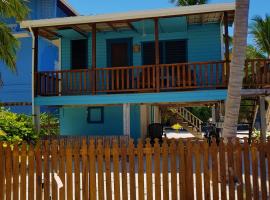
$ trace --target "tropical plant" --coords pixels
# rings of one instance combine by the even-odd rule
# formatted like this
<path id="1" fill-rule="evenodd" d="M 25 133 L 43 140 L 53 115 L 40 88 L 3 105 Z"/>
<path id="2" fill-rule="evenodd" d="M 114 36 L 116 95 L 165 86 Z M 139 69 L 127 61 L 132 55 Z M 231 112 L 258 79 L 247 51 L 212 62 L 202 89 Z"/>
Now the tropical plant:
<path id="1" fill-rule="evenodd" d="M 17 39 L 12 35 L 12 31 L 5 23 L 1 21 L 0 24 L 0 60 L 1 60 L 6 64 L 8 68 L 15 72 L 16 69 L 16 51 L 19 47 L 19 43 Z M 29 10 L 26 4 L 26 0 L 0 0 L 0 18 L 3 19 L 14 19 L 17 21 L 21 21 L 27 17 Z"/>
<path id="2" fill-rule="evenodd" d="M 196 5 L 205 4 L 209 1 L 207 0 L 170 0 L 172 4 L 173 3 L 176 4 L 178 6 L 185 6 Z"/>
<path id="3" fill-rule="evenodd" d="M 253 37 L 255 43 L 255 47 L 252 50 L 258 54 L 261 58 L 260 54 L 261 56 L 270 58 L 270 17 L 267 13 L 264 19 L 260 16 L 257 16 L 253 17 L 252 21 L 253 21 L 250 27 L 250 33 Z"/>
<path id="4" fill-rule="evenodd" d="M 57 125 L 59 125 L 59 123 L 58 119 L 50 114 L 44 113 L 41 114 L 41 129 L 40 134 L 36 132 L 32 123 L 32 117 L 24 114 L 19 114 L 11 112 L 9 110 L 0 107 L 0 139 L 1 141 L 5 141 L 11 143 L 20 143 L 23 141 L 31 142 L 35 142 L 37 140 L 41 137 L 49 134 L 51 135 L 55 135 L 59 134 L 59 130 Z M 47 127 L 49 120 L 50 122 L 50 128 L 48 125 Z"/>
<path id="5" fill-rule="evenodd" d="M 250 0 L 236 0 L 235 22 L 233 46 L 232 61 L 230 69 L 229 83 L 228 88 L 228 95 L 226 103 L 225 116 L 223 132 L 223 137 L 227 138 L 232 137 L 236 137 L 237 128 L 240 106 L 241 98 L 241 94 L 243 75 L 243 67 L 245 63 L 247 42 L 248 26 L 249 1 Z"/>

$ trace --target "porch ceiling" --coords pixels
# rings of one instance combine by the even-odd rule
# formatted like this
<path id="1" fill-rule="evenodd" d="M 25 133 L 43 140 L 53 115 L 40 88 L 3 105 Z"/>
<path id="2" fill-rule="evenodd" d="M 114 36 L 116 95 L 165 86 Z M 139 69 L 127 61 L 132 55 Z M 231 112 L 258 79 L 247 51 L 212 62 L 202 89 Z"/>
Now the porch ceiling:
<path id="1" fill-rule="evenodd" d="M 142 28 L 141 24 L 148 23 L 147 19 L 162 18 L 159 23 L 160 23 L 160 27 L 169 31 L 173 31 L 173 24 L 186 18 L 187 24 L 195 24 L 214 23 L 222 21 L 224 12 L 228 12 L 230 25 L 233 22 L 234 18 L 235 3 L 227 3 L 225 4 L 211 4 L 191 6 L 182 7 L 167 9 L 144 11 L 110 14 L 87 16 L 83 16 L 60 18 L 40 20 L 24 21 L 20 24 L 22 28 L 39 28 L 39 34 L 44 37 L 50 39 L 61 37 L 60 32 L 61 30 L 72 29 L 82 35 L 86 35 L 92 31 L 92 24 L 96 24 L 96 28 L 97 32 L 110 31 L 115 31 L 132 30 L 138 32 L 142 32 Z M 151 23 L 147 24 L 147 28 L 151 29 Z"/>

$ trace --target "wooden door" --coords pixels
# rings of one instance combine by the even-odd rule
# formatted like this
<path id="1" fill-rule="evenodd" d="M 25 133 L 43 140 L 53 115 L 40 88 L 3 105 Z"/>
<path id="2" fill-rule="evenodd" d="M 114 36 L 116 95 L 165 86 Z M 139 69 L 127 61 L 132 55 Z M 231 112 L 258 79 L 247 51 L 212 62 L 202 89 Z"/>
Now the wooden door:
<path id="1" fill-rule="evenodd" d="M 114 40 L 110 41 L 109 46 L 109 50 L 108 54 L 109 54 L 108 60 L 109 62 L 109 66 L 115 68 L 110 75 L 110 89 L 114 91 L 115 92 L 128 89 L 127 86 L 127 81 L 130 81 L 128 80 L 127 79 L 127 73 L 130 73 L 130 70 L 125 69 L 125 70 L 121 69 L 117 69 L 117 67 L 123 67 L 130 66 L 131 64 L 131 58 L 132 54 L 131 49 L 131 43 L 129 39 L 124 39 L 122 40 Z"/>

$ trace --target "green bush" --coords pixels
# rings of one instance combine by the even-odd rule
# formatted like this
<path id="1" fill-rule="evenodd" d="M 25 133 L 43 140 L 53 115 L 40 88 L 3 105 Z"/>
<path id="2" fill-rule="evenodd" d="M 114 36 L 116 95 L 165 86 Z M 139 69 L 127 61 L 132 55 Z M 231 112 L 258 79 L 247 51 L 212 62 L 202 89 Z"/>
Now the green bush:
<path id="1" fill-rule="evenodd" d="M 40 133 L 37 132 L 34 127 L 32 123 L 32 117 L 24 114 L 19 114 L 11 112 L 8 110 L 4 108 L 0 108 L 0 139 L 1 141 L 5 141 L 11 143 L 20 143 L 24 141 L 31 142 L 35 142 L 42 136 L 50 134 L 55 135 L 59 133 L 58 124 L 58 119 L 54 117 L 50 114 L 44 113 L 41 114 L 41 129 Z M 53 125 L 53 129 L 47 126 L 48 122 Z"/>

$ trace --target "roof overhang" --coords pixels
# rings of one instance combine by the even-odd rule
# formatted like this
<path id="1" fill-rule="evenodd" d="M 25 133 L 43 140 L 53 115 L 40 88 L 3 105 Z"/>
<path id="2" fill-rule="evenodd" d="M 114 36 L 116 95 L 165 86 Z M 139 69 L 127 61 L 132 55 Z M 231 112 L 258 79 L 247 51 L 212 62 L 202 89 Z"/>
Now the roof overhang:
<path id="1" fill-rule="evenodd" d="M 70 28 L 84 35 L 92 31 L 92 24 L 96 24 L 97 31 L 104 31 L 110 29 L 114 31 L 118 29 L 124 28 L 135 29 L 132 25 L 133 22 L 142 20 L 158 18 L 168 18 L 173 17 L 186 16 L 188 23 L 206 23 L 217 22 L 222 21 L 224 12 L 228 12 L 228 18 L 229 22 L 231 25 L 234 19 L 235 7 L 235 3 L 225 3 L 223 4 L 209 4 L 190 6 L 178 7 L 166 9 L 153 10 L 141 11 L 136 11 L 120 13 L 110 14 L 104 14 L 88 16 L 79 16 L 49 19 L 35 20 L 24 21 L 20 23 L 21 28 L 26 28 L 39 29 L 40 34 L 48 38 L 55 36 L 58 37 L 57 31 L 65 29 Z"/>
<path id="2" fill-rule="evenodd" d="M 69 15 L 67 16 L 79 16 L 79 13 L 65 0 L 58 0 L 57 2 L 60 7 Z"/>

